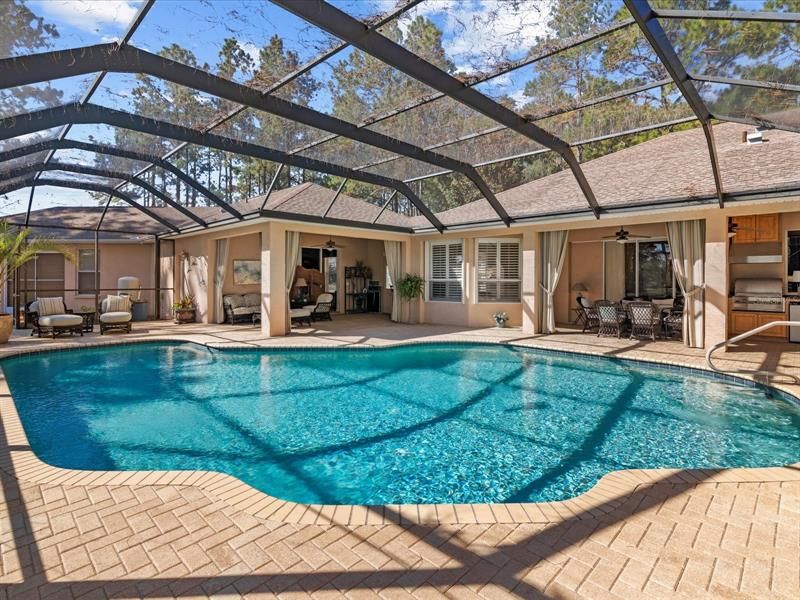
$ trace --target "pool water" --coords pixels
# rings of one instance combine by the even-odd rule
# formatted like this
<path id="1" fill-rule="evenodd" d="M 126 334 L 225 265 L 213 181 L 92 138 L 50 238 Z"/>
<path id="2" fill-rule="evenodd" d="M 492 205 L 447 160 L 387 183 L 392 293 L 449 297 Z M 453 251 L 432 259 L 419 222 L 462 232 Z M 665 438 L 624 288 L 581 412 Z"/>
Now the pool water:
<path id="1" fill-rule="evenodd" d="M 726 383 L 704 375 L 646 367 L 639 364 L 491 345 L 420 345 L 377 350 L 285 351 L 213 350 L 194 344 L 146 343 L 20 356 L 1 361 L 31 446 L 41 460 L 65 468 L 115 470 L 199 469 L 226 472 L 273 496 L 302 503 L 365 504 L 408 503 L 464 503 L 563 500 L 588 490 L 607 472 L 626 468 L 776 466 L 800 460 L 800 408 L 756 388 Z"/>

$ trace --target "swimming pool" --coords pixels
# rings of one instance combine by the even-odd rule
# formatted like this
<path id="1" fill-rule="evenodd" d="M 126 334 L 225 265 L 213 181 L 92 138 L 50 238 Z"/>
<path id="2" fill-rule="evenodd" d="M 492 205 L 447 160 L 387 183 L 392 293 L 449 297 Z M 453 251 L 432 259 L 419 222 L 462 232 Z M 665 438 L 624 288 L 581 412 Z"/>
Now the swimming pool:
<path id="1" fill-rule="evenodd" d="M 1 362 L 32 449 L 43 460 L 55 466 L 79 469 L 124 470 L 196 469 L 226 472 L 271 495 L 296 502 L 340 504 L 459 503 L 562 500 L 584 492 L 608 472 L 625 468 L 775 466 L 800 460 L 800 407 L 760 389 L 727 383 L 705 375 L 648 367 L 637 363 L 493 345 L 418 345 L 376 350 L 214 350 L 188 343 L 143 343 L 18 356 Z"/>

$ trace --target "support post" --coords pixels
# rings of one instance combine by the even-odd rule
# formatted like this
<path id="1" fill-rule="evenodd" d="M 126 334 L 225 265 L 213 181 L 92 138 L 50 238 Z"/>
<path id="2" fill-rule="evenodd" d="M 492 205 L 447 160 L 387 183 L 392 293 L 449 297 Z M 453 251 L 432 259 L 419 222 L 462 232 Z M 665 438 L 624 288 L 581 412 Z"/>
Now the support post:
<path id="1" fill-rule="evenodd" d="M 156 233 L 154 236 L 154 294 L 154 314 L 155 320 L 159 320 L 161 317 L 161 255 L 160 238 Z"/>
<path id="2" fill-rule="evenodd" d="M 704 294 L 705 332 L 704 347 L 708 348 L 727 339 L 728 299 L 728 250 L 729 246 L 728 229 L 728 218 L 724 214 L 711 213 L 706 220 L 705 263 L 705 290 Z"/>
<path id="3" fill-rule="evenodd" d="M 94 297 L 95 311 L 99 313 L 100 305 L 99 295 L 100 285 L 99 262 L 99 231 L 95 230 L 94 235 Z"/>
<path id="4" fill-rule="evenodd" d="M 285 270 L 286 234 L 285 227 L 278 223 L 268 222 L 261 232 L 261 330 L 263 335 L 272 337 L 286 335 L 288 310 L 287 303 L 288 299 L 285 282 Z"/>
<path id="5" fill-rule="evenodd" d="M 540 233 L 527 228 L 523 233 L 522 240 L 522 325 L 523 333 L 532 335 L 540 332 L 541 314 L 541 296 L 538 284 L 540 277 L 539 269 L 540 249 Z"/>

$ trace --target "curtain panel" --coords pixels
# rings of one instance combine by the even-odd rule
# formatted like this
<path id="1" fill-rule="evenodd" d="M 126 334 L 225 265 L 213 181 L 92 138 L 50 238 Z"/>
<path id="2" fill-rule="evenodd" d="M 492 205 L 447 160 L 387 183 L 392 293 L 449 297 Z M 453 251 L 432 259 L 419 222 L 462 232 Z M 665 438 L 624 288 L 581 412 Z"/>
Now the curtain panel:
<path id="1" fill-rule="evenodd" d="M 289 333 L 291 329 L 290 306 L 290 293 L 300 253 L 300 232 L 288 231 L 286 233 L 285 271 L 286 309 L 286 332 Z"/>
<path id="2" fill-rule="evenodd" d="M 686 346 L 700 348 L 704 347 L 704 300 L 705 220 L 691 220 L 690 221 L 668 222 L 666 224 L 674 274 L 685 299 L 685 305 L 683 315 L 683 341 Z"/>
<path id="3" fill-rule="evenodd" d="M 556 332 L 555 318 L 554 294 L 563 269 L 565 260 L 568 237 L 567 230 L 540 232 L 541 248 L 540 279 L 539 285 L 544 293 L 544 300 L 541 313 L 541 332 L 546 333 L 552 333 Z"/>
<path id="4" fill-rule="evenodd" d="M 399 293 L 397 289 L 396 282 L 402 278 L 401 264 L 402 258 L 402 249 L 401 242 L 395 241 L 385 241 L 384 242 L 387 268 L 393 285 L 392 294 L 392 304 L 391 321 L 398 322 L 400 318 L 400 314 L 401 310 Z"/>
<path id="5" fill-rule="evenodd" d="M 215 317 L 216 323 L 224 323 L 225 319 L 225 314 L 223 302 L 223 287 L 226 274 L 226 270 L 229 254 L 229 238 L 224 238 L 216 240 L 216 250 L 214 280 L 214 297 Z"/>

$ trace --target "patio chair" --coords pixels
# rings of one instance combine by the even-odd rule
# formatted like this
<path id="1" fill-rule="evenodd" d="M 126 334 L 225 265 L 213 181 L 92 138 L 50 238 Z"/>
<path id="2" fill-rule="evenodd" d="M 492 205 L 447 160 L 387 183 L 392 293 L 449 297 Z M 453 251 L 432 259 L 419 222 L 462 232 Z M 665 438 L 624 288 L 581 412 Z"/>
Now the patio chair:
<path id="1" fill-rule="evenodd" d="M 577 300 L 577 307 L 579 318 L 583 323 L 582 333 L 584 333 L 588 330 L 595 330 L 599 325 L 599 319 L 597 310 L 588 299 L 578 295 Z"/>
<path id="2" fill-rule="evenodd" d="M 598 317 L 598 337 L 603 336 L 615 336 L 620 339 L 625 320 L 625 315 L 618 304 L 605 300 L 600 300 L 595 303 Z"/>
<path id="3" fill-rule="evenodd" d="M 333 295 L 330 293 L 323 293 L 318 296 L 315 304 L 305 306 L 302 308 L 311 310 L 311 318 L 313 321 L 324 320 L 332 320 L 331 315 L 333 300 Z"/>
<path id="4" fill-rule="evenodd" d="M 39 338 L 43 334 L 49 334 L 54 338 L 59 335 L 67 333 L 71 335 L 78 332 L 83 337 L 83 318 L 79 315 L 74 315 L 71 310 L 65 308 L 63 297 L 37 298 L 28 308 L 33 325 L 31 335 L 37 334 Z"/>
<path id="5" fill-rule="evenodd" d="M 630 338 L 649 338 L 654 341 L 656 337 L 656 330 L 660 323 L 660 312 L 652 302 L 642 302 L 634 301 L 627 304 L 627 311 L 630 322 Z"/>
<path id="6" fill-rule="evenodd" d="M 664 337 L 668 339 L 675 338 L 682 338 L 683 322 L 683 316 L 685 301 L 683 296 L 678 296 L 670 309 L 665 312 L 662 320 L 664 333 Z"/>
<path id="7" fill-rule="evenodd" d="M 130 333 L 132 329 L 131 325 L 132 317 L 130 297 L 126 296 L 109 295 L 101 302 L 100 327 L 100 334 L 104 335 L 106 331 L 117 330 L 121 331 L 125 333 Z"/>

